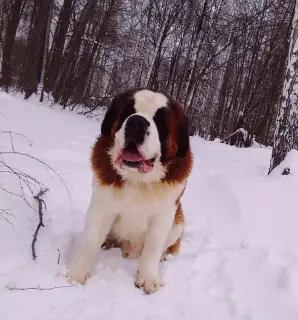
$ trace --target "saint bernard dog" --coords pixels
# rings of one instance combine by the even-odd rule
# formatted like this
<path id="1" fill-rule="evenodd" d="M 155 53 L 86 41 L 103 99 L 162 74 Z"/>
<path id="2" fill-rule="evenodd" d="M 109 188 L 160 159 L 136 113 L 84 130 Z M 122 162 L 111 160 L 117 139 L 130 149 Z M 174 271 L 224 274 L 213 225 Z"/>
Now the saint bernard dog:
<path id="1" fill-rule="evenodd" d="M 123 257 L 130 258 L 139 257 L 139 267 L 135 281 L 136 286 L 143 289 L 147 293 L 152 293 L 158 290 L 162 285 L 159 269 L 159 262 L 166 259 L 167 255 L 178 253 L 184 228 L 184 218 L 181 204 L 181 200 L 192 166 L 192 153 L 190 148 L 187 118 L 182 107 L 170 97 L 158 92 L 145 89 L 136 89 L 121 93 L 115 97 L 104 118 L 101 128 L 101 134 L 93 147 L 91 159 L 93 176 L 92 195 L 89 207 L 86 214 L 83 240 L 74 257 L 67 274 L 69 281 L 74 280 L 82 284 L 89 278 L 98 253 L 100 248 L 108 249 L 112 247 L 121 248 Z"/>

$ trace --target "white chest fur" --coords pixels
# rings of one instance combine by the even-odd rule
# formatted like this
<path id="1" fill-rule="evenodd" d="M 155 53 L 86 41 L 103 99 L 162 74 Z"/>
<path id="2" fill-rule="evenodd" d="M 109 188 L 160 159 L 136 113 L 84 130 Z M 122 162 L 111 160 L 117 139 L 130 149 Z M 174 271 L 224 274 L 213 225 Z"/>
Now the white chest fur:
<path id="1" fill-rule="evenodd" d="M 117 216 L 112 228 L 114 235 L 124 240 L 129 240 L 135 243 L 143 242 L 144 237 L 149 224 L 152 217 L 162 215 L 174 220 L 176 209 L 176 201 L 184 188 L 184 184 L 164 184 L 159 183 L 147 185 L 137 185 L 125 184 L 123 188 L 101 187 L 94 178 L 93 188 L 94 195 L 98 200 L 100 207 L 97 214 L 111 214 Z"/>

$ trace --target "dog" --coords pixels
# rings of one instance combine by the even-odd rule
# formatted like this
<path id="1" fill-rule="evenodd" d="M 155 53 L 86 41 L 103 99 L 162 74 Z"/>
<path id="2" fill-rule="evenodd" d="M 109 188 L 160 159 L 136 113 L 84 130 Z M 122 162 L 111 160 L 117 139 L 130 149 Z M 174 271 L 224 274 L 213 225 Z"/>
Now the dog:
<path id="1" fill-rule="evenodd" d="M 160 289 L 163 284 L 159 270 L 159 262 L 167 258 L 167 254 L 178 254 L 184 230 L 184 218 L 181 201 L 192 168 L 193 158 L 190 145 L 188 129 L 188 120 L 181 105 L 169 96 L 157 91 L 145 89 L 133 89 L 118 94 L 113 100 L 105 115 L 101 127 L 101 133 L 92 149 L 91 159 L 93 176 L 91 200 L 86 215 L 83 239 L 69 267 L 67 276 L 69 280 L 84 284 L 90 276 L 97 254 L 101 247 L 107 249 L 114 247 L 121 248 L 123 257 L 130 258 L 139 258 L 139 267 L 135 281 L 136 286 L 143 289 L 147 293 L 152 293 Z"/>

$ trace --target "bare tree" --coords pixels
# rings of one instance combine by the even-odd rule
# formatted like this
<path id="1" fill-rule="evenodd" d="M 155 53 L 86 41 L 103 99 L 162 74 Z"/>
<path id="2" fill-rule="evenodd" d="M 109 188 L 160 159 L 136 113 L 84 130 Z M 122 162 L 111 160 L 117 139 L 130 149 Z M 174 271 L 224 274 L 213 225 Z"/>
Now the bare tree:
<path id="1" fill-rule="evenodd" d="M 47 67 L 46 73 L 44 81 L 44 88 L 47 93 L 51 91 L 60 68 L 64 48 L 66 40 L 67 32 L 70 24 L 71 12 L 72 12 L 73 0 L 64 0 L 63 5 L 60 11 L 57 24 L 55 29 L 55 33 L 53 38 L 53 42 L 50 54 L 49 63 Z"/>
<path id="2" fill-rule="evenodd" d="M 7 25 L 6 34 L 3 46 L 2 68 L 1 75 L 0 85 L 5 87 L 7 91 L 11 81 L 11 57 L 12 47 L 15 39 L 17 28 L 19 24 L 21 13 L 21 9 L 23 4 L 23 0 L 15 0 L 11 7 Z M 3 4 L 4 6 L 4 1 Z"/>
<path id="3" fill-rule="evenodd" d="M 97 0 L 87 0 L 84 8 L 82 12 L 79 20 L 76 24 L 72 35 L 66 49 L 65 50 L 62 61 L 57 78 L 52 92 L 56 102 L 61 102 L 64 106 L 68 100 L 63 98 L 63 94 L 66 94 L 67 90 L 67 83 L 71 82 L 73 75 L 75 58 L 77 54 L 88 22 L 97 3 Z"/>
<path id="4" fill-rule="evenodd" d="M 289 39 L 290 41 L 286 73 L 283 91 L 279 113 L 277 119 L 277 123 L 274 138 L 274 143 L 270 165 L 269 173 L 271 173 L 285 158 L 288 152 L 298 145 L 294 145 L 297 141 L 298 127 L 298 102 L 296 90 L 297 90 L 298 78 L 298 3 L 296 0 L 295 6 L 295 10 L 293 10 L 292 21 L 292 27 Z"/>
<path id="5" fill-rule="evenodd" d="M 36 11 L 36 20 L 33 27 L 32 32 L 32 39 L 28 47 L 28 52 L 24 74 L 23 86 L 25 93 L 25 99 L 28 99 L 33 93 L 37 93 L 38 85 L 39 84 L 41 75 L 44 51 L 46 42 L 46 33 L 48 21 L 49 11 L 50 13 L 51 4 L 53 0 L 37 0 L 35 9 Z"/>
<path id="6" fill-rule="evenodd" d="M 229 144 L 248 147 L 254 140 L 265 145 L 272 145 L 287 59 L 287 34 L 291 27 L 291 19 L 295 0 L 269 0 L 248 2 L 244 0 L 206 0 L 202 1 L 178 0 L 134 0 L 130 1 L 114 0 L 97 1 L 93 0 L 35 0 L 11 1 L 5 0 L 0 10 L 0 50 L 8 44 L 2 55 L 2 81 L 0 85 L 6 90 L 20 90 L 27 98 L 33 93 L 44 95 L 67 108 L 75 111 L 77 107 L 86 109 L 82 113 L 91 116 L 98 109 L 105 108 L 119 91 L 133 87 L 146 87 L 156 89 L 170 94 L 184 106 L 190 121 L 190 133 L 212 140 L 218 138 Z M 247 132 L 247 140 L 244 144 L 241 132 Z"/>

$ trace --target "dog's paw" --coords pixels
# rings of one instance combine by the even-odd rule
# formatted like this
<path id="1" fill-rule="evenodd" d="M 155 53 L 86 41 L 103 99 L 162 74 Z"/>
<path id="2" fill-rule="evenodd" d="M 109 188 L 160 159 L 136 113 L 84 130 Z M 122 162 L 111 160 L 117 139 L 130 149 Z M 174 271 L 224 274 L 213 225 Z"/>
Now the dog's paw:
<path id="1" fill-rule="evenodd" d="M 91 273 L 89 272 L 85 272 L 81 270 L 77 269 L 79 268 L 71 267 L 73 268 L 70 268 L 66 275 L 67 279 L 67 280 L 69 283 L 76 282 L 82 285 L 84 285 L 89 278 L 91 277 Z"/>
<path id="2" fill-rule="evenodd" d="M 159 275 L 148 275 L 138 272 L 135 283 L 135 286 L 144 290 L 144 292 L 149 294 L 158 291 L 164 284 L 161 280 Z"/>

